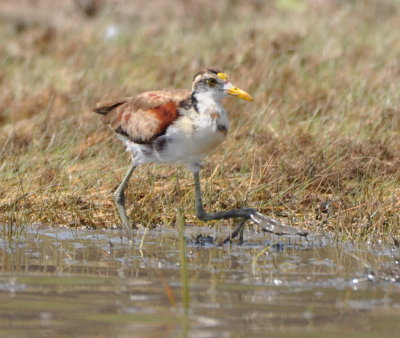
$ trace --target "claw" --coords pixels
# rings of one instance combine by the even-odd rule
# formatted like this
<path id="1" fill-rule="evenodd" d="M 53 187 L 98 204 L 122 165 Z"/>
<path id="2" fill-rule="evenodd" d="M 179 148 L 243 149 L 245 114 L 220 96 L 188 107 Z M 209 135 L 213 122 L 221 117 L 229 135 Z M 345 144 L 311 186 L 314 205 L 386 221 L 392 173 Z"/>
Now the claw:
<path id="1" fill-rule="evenodd" d="M 278 235 L 291 235 L 308 236 L 308 231 L 300 230 L 294 227 L 286 225 L 285 224 L 270 217 L 264 215 L 259 212 L 254 213 L 250 215 L 250 216 L 254 223 L 260 226 L 264 232 L 269 232 Z"/>

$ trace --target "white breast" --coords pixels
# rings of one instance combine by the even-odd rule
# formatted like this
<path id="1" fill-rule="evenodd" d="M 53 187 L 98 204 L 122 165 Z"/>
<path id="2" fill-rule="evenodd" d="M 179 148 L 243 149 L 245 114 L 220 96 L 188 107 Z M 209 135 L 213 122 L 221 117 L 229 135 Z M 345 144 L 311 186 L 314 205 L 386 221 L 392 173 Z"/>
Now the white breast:
<path id="1" fill-rule="evenodd" d="M 215 150 L 225 139 L 227 129 L 228 121 L 222 121 L 219 115 L 203 114 L 194 120 L 188 117 L 181 118 L 177 124 L 169 129 L 166 135 L 168 143 L 165 149 L 157 154 L 160 162 L 177 162 L 186 163 L 201 162 L 204 158 Z"/>

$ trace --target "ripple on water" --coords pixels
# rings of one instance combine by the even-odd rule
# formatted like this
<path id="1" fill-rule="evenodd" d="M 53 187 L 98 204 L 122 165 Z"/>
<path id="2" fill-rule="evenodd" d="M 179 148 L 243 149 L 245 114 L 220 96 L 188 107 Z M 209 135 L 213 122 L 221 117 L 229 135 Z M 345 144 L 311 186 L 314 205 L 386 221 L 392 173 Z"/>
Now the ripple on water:
<path id="1" fill-rule="evenodd" d="M 45 329 L 53 335 L 73 334 L 86 335 L 128 335 L 133 332 L 145 335 L 176 335 L 189 329 L 191 336 L 238 336 L 246 334 L 289 333 L 316 335 L 343 332 L 363 332 L 367 335 L 392 333 L 397 324 L 396 316 L 400 314 L 400 284 L 387 282 L 395 273 L 397 252 L 382 246 L 379 250 L 347 244 L 341 245 L 328 239 L 315 237 L 308 240 L 261 234 L 246 230 L 243 245 L 233 244 L 220 247 L 213 245 L 228 234 L 228 229 L 199 228 L 190 226 L 186 230 L 190 293 L 190 308 L 186 316 L 181 308 L 181 266 L 177 234 L 174 228 L 137 231 L 133 245 L 121 239 L 119 231 L 78 229 L 28 227 L 25 235 L 15 242 L 1 241 L 0 318 L 5 329 L 21 335 L 30 333 L 33 327 L 39 335 Z"/>

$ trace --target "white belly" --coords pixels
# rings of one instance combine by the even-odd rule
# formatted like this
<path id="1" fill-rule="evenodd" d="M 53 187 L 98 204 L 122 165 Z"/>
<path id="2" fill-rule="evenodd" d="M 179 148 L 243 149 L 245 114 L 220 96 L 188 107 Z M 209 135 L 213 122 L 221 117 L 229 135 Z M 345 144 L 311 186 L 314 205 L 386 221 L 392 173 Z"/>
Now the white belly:
<path id="1" fill-rule="evenodd" d="M 161 163 L 182 163 L 186 164 L 199 163 L 207 156 L 213 152 L 225 139 L 228 126 L 228 121 L 226 114 L 218 115 L 205 114 L 196 119 L 195 123 L 189 118 L 181 118 L 178 123 L 168 128 L 167 133 L 154 141 L 152 145 L 143 145 L 134 143 L 125 139 L 125 143 L 128 151 L 132 153 L 134 163 L 141 164 L 150 162 Z"/>
<path id="2" fill-rule="evenodd" d="M 207 156 L 213 152 L 225 139 L 228 126 L 228 121 L 225 114 L 222 116 L 218 114 L 211 115 L 205 114 L 196 119 L 195 123 L 189 118 L 180 120 L 179 123 L 170 129 L 166 136 L 170 142 L 164 151 L 159 152 L 159 157 L 162 162 L 177 162 L 186 163 L 201 162 Z"/>
<path id="3" fill-rule="evenodd" d="M 225 139 L 225 133 L 217 130 L 218 129 L 213 130 L 209 128 L 199 129 L 190 134 L 183 132 L 178 132 L 171 136 L 165 150 L 161 151 L 157 154 L 161 162 L 175 162 L 188 163 L 199 162 L 214 151 Z"/>

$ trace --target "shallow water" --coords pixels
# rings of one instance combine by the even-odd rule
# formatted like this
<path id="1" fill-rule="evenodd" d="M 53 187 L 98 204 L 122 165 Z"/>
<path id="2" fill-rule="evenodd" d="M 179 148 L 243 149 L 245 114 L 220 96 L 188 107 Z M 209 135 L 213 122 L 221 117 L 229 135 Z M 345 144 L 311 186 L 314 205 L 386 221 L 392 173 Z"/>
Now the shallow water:
<path id="1" fill-rule="evenodd" d="M 121 239 L 118 231 L 57 228 L 30 228 L 15 241 L 2 240 L 0 250 L 0 335 L 24 337 L 48 336 L 151 337 L 222 337 L 260 336 L 287 337 L 335 337 L 340 334 L 346 337 L 394 337 L 400 328 L 400 283 L 397 275 L 396 252 L 385 247 L 379 248 L 355 247 L 316 237 L 309 240 L 261 234 L 251 230 L 245 230 L 244 243 L 217 247 L 208 242 L 196 241 L 198 235 L 222 238 L 229 231 L 187 226 L 185 231 L 189 271 L 190 293 L 189 313 L 185 315 L 182 309 L 179 246 L 176 229 L 158 229 L 138 231 L 133 245 Z"/>

